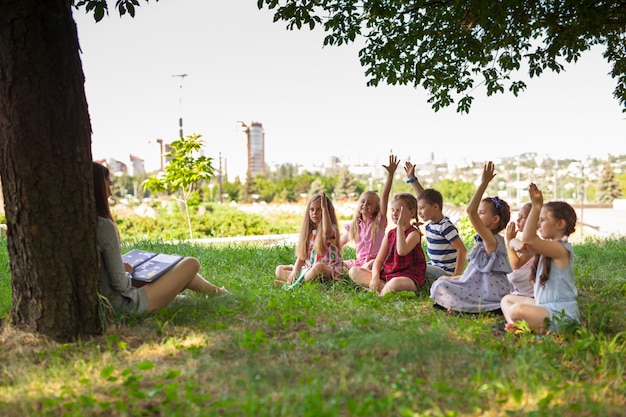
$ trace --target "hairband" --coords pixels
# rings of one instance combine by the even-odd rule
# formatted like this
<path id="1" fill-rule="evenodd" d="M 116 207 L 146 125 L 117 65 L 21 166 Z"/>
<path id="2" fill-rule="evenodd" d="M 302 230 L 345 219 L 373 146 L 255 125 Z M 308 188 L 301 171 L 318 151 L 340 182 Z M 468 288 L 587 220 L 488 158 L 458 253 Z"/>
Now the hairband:
<path id="1" fill-rule="evenodd" d="M 491 198 L 491 199 L 494 203 L 497 210 L 498 208 L 498 210 L 502 208 L 503 202 L 500 198 L 496 196 Z"/>

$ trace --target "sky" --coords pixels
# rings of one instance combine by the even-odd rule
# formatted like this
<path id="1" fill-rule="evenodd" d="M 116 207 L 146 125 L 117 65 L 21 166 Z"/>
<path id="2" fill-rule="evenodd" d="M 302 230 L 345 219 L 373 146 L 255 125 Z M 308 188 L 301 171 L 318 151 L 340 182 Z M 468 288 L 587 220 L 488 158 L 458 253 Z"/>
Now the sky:
<path id="1" fill-rule="evenodd" d="M 325 163 L 333 155 L 350 164 L 385 164 L 391 151 L 403 160 L 419 163 L 434 159 L 439 162 L 487 161 L 528 152 L 563 159 L 626 154 L 626 115 L 612 94 L 617 82 L 609 76 L 610 66 L 602 57 L 600 48 L 590 51 L 560 74 L 545 73 L 539 78 L 523 77 L 529 87 L 518 98 L 509 93 L 487 98 L 484 87 L 474 90 L 475 99 L 469 114 L 458 114 L 454 106 L 433 112 L 423 89 L 410 86 L 366 86 L 365 68 L 360 65 L 357 45 L 323 47 L 323 30 L 288 31 L 284 22 L 272 22 L 273 14 L 266 9 L 258 10 L 255 0 L 162 0 L 141 4 L 134 19 L 116 14 L 111 1 L 111 14 L 98 23 L 82 9 L 75 12 L 92 129 L 92 151 L 94 159 L 113 157 L 128 164 L 130 154 L 144 158 L 147 170 L 158 168 L 159 150 L 156 139 L 170 142 L 179 136 L 179 117 L 183 117 L 183 135 L 200 134 L 206 143 L 205 154 L 218 161 L 219 154 L 233 165 L 245 144 L 237 123 L 261 122 L 265 130 L 266 163 Z"/>

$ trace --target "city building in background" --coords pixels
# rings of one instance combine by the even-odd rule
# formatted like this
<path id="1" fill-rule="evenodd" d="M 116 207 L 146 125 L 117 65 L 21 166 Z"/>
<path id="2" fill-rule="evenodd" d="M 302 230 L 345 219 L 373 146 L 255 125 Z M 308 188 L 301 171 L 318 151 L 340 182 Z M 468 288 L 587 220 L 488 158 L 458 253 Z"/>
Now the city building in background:
<path id="1" fill-rule="evenodd" d="M 145 167 L 144 164 L 144 159 L 138 156 L 132 154 L 128 155 L 132 165 L 132 174 L 133 176 L 142 175 L 146 173 Z"/>
<path id="2" fill-rule="evenodd" d="M 239 177 L 242 182 L 245 182 L 248 174 L 253 177 L 259 174 L 263 175 L 266 173 L 265 154 L 265 135 L 262 123 L 252 121 L 249 125 L 240 121 L 237 124 L 241 133 L 244 135 L 244 139 L 247 159 L 246 164 L 234 172 L 229 172 L 229 178 L 233 173 L 235 177 Z"/>

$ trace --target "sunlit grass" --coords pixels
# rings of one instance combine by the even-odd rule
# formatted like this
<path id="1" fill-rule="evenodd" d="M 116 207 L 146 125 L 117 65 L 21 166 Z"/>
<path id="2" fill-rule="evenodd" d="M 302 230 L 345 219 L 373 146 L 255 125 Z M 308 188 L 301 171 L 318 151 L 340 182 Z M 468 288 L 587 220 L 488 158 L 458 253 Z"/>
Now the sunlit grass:
<path id="1" fill-rule="evenodd" d="M 626 356 L 624 284 L 626 267 L 625 239 L 590 241 L 574 247 L 583 327 L 570 333 L 542 337 L 502 335 L 490 329 L 502 319 L 496 316 L 452 315 L 434 309 L 425 289 L 416 294 L 393 294 L 382 298 L 353 286 L 348 280 L 326 284 L 304 284 L 289 292 L 272 286 L 275 265 L 293 262 L 293 247 L 241 245 L 213 246 L 170 245 L 160 242 L 137 242 L 134 247 L 198 257 L 202 264 L 202 274 L 217 285 L 225 285 L 233 293 L 208 298 L 188 293 L 157 314 L 117 319 L 103 336 L 63 345 L 6 326 L 0 338 L 0 415 L 8 416 L 238 416 L 621 416 L 626 398 L 625 370 Z M 9 281 L 8 271 L 0 272 L 0 286 Z"/>

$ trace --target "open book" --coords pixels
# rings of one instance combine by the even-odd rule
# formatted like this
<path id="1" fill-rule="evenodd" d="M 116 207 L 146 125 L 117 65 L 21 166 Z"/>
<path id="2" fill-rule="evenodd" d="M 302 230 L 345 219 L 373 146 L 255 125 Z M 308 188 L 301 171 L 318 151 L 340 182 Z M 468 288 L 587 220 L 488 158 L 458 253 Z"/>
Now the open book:
<path id="1" fill-rule="evenodd" d="M 183 259 L 183 256 L 178 255 L 162 254 L 134 249 L 122 256 L 123 262 L 130 264 L 133 268 L 131 275 L 134 280 L 145 282 L 151 282 L 157 279 Z"/>

